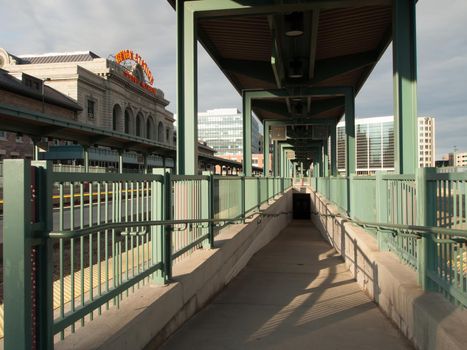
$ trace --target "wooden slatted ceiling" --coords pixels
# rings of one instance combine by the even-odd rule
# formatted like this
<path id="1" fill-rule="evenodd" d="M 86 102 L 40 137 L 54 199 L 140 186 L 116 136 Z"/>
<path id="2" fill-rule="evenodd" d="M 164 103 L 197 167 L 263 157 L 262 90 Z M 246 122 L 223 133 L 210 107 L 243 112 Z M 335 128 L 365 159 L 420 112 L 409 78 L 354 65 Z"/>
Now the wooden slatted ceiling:
<path id="1" fill-rule="evenodd" d="M 255 16 L 253 17 L 235 17 L 219 19 L 208 19 L 200 21 L 200 27 L 207 35 L 209 40 L 214 46 L 220 57 L 227 59 L 238 59 L 270 62 L 272 50 L 272 38 L 267 19 L 265 16 Z"/>
<path id="2" fill-rule="evenodd" d="M 386 33 L 391 28 L 392 18 L 392 9 L 389 7 L 374 6 L 370 7 L 340 9 L 321 11 L 319 19 L 318 38 L 316 55 L 317 59 L 322 59 L 364 52 L 376 49 Z"/>

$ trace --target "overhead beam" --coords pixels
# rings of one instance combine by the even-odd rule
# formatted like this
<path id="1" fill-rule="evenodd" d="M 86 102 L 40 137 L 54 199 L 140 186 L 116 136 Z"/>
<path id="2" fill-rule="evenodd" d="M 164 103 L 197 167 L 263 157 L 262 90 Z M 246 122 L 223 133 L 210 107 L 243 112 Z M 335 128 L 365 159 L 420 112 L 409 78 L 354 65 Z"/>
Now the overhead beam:
<path id="1" fill-rule="evenodd" d="M 392 0 L 323 0 L 308 2 L 303 2 L 302 0 L 288 1 L 285 3 L 278 3 L 277 0 L 245 0 L 241 1 L 235 0 L 204 0 L 202 1 L 191 1 L 187 2 L 188 8 L 200 18 L 229 16 L 236 15 L 252 15 L 278 13 L 285 13 L 297 11 L 307 11 L 354 7 L 375 6 L 392 6 Z"/>
<path id="2" fill-rule="evenodd" d="M 273 76 L 273 69 L 269 63 L 261 61 L 246 60 L 234 59 L 222 59 L 218 61 L 224 70 L 234 73 L 248 76 L 248 77 L 265 82 L 271 84 L 276 84 L 275 80 L 270 78 Z"/>
<path id="3" fill-rule="evenodd" d="M 394 19 L 393 32 L 393 58 L 394 112 L 395 169 L 398 174 L 414 174 L 418 164 L 417 153 L 417 94 L 416 89 L 417 85 L 416 42 L 416 25 L 415 21 L 416 13 L 416 0 L 395 0 L 393 10 Z"/>
<path id="4" fill-rule="evenodd" d="M 332 58 L 324 59 L 316 61 L 315 73 L 312 79 L 310 77 L 310 84 L 317 84 L 321 82 L 335 77 L 341 75 L 373 65 L 379 60 L 379 53 L 376 49 L 375 51 L 371 51 L 360 53 Z"/>

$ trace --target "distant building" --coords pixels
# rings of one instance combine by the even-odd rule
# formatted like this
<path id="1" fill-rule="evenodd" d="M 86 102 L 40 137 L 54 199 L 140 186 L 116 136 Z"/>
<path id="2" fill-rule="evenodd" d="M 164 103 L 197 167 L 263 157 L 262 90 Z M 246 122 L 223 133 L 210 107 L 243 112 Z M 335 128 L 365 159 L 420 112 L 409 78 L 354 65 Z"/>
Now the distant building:
<path id="1" fill-rule="evenodd" d="M 452 152 L 454 153 L 449 153 L 448 158 L 449 156 L 449 163 L 448 161 L 449 166 L 458 167 L 467 167 L 467 152 Z"/>
<path id="2" fill-rule="evenodd" d="M 164 97 L 164 93 L 149 86 L 145 82 L 145 75 L 141 64 L 124 65 L 107 58 L 102 58 L 90 51 L 66 53 L 57 53 L 15 56 L 0 48 L 0 68 L 7 70 L 12 74 L 19 73 L 26 73 L 43 80 L 45 84 L 68 96 L 77 102 L 84 110 L 77 115 L 77 120 L 86 124 L 139 136 L 174 146 L 174 139 L 173 114 L 165 109 L 169 102 Z"/>
<path id="3" fill-rule="evenodd" d="M 386 116 L 384 117 L 364 118 L 356 119 L 355 123 L 356 145 L 356 174 L 373 174 L 378 171 L 394 171 L 394 116 Z M 418 138 L 417 142 L 418 158 L 418 167 L 435 167 L 435 120 L 431 117 L 418 117 Z M 345 172 L 345 122 L 342 122 L 337 125 L 337 162 L 339 172 Z"/>
<path id="4" fill-rule="evenodd" d="M 435 119 L 431 117 L 418 117 L 418 141 L 419 157 L 418 159 L 419 163 L 419 167 L 435 167 Z"/>
<path id="5" fill-rule="evenodd" d="M 16 74 L 16 78 L 6 71 L 0 68 L 0 104 L 6 106 L 18 108 L 19 110 L 33 112 L 46 113 L 47 115 L 63 119 L 74 120 L 82 109 L 74 100 L 43 84 L 42 80 L 26 74 Z M 30 137 L 25 135 L 2 131 L 1 126 L 6 127 L 8 120 L 2 119 L 0 126 L 0 161 L 4 159 L 32 159 L 33 155 L 33 143 Z"/>
<path id="6" fill-rule="evenodd" d="M 147 65 L 139 55 L 129 50 L 125 50 L 118 53 L 112 58 L 103 58 L 90 51 L 65 53 L 54 53 L 30 55 L 13 55 L 0 47 L 0 68 L 7 70 L 10 74 L 21 78 L 22 74 L 35 77 L 35 83 L 52 88 L 78 104 L 83 109 L 74 115 L 72 120 L 99 128 L 121 132 L 155 141 L 164 146 L 169 146 L 173 149 L 176 144 L 176 138 L 173 114 L 165 108 L 170 104 L 161 90 L 152 87 L 153 77 Z M 0 138 L 9 140 L 17 137 L 1 132 Z"/>
<path id="7" fill-rule="evenodd" d="M 239 110 L 235 109 L 215 109 L 204 112 L 198 113 L 198 139 L 205 142 L 217 151 L 217 156 L 243 154 L 243 128 L 242 115 Z M 260 153 L 262 150 L 262 137 L 259 131 L 259 123 L 254 116 L 252 119 L 252 153 Z"/>

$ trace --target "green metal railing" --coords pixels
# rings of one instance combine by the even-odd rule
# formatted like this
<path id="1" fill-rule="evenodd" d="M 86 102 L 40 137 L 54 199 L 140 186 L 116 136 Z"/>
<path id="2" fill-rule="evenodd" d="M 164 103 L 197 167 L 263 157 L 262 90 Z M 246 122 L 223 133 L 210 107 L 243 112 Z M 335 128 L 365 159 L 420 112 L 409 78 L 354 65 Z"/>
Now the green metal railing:
<path id="1" fill-rule="evenodd" d="M 347 178 L 314 178 L 310 180 L 311 187 L 329 200 L 333 202 L 356 222 L 377 229 L 370 231 L 377 238 L 380 249 L 392 251 L 403 261 L 418 272 L 420 285 L 426 289 L 443 293 L 450 301 L 467 307 L 467 218 L 467 173 L 436 173 L 435 169 L 425 168 L 418 170 L 416 175 L 400 175 L 379 173 L 375 176 L 351 176 L 346 185 Z M 348 185 L 351 191 L 343 190 Z"/>
<path id="2" fill-rule="evenodd" d="M 231 223 L 242 223 L 249 214 L 258 211 L 263 204 L 291 187 L 292 179 L 214 176 L 210 174 L 195 176 L 175 176 L 157 169 L 151 174 L 74 173 L 54 172 L 51 162 L 5 161 L 4 252 L 4 277 L 5 349 L 53 348 L 53 337 L 63 338 L 112 307 L 119 307 L 121 301 L 140 287 L 150 283 L 168 283 L 172 275 L 172 266 L 201 248 L 211 248 L 214 244 L 216 228 Z"/>

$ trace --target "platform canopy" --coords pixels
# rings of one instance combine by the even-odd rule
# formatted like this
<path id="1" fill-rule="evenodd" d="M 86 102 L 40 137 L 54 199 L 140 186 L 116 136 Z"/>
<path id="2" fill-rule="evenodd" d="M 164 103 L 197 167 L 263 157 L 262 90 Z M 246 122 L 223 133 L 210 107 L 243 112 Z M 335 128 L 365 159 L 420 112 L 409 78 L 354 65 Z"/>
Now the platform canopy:
<path id="1" fill-rule="evenodd" d="M 197 31 L 198 39 L 239 93 L 246 89 L 291 89 L 304 86 L 322 87 L 351 86 L 358 92 L 392 39 L 392 0 L 357 1 L 353 0 L 326 1 L 220 1 L 195 1 L 205 3 L 207 9 L 211 3 L 215 9 L 216 3 L 226 4 L 226 10 L 203 11 L 199 13 Z M 260 119 L 286 119 L 295 117 L 340 119 L 344 112 L 344 99 L 340 97 L 322 95 L 299 98 L 281 97 L 255 101 L 252 108 Z M 257 3 L 258 6 L 245 7 L 241 4 Z M 175 6 L 175 0 L 170 0 L 171 4 Z"/>
<path id="2" fill-rule="evenodd" d="M 244 115 L 254 111 L 261 121 L 282 121 L 290 130 L 301 124 L 311 128 L 317 124 L 328 124 L 334 126 L 345 113 L 349 126 L 347 130 L 350 146 L 354 143 L 354 99 L 392 40 L 397 40 L 394 58 L 397 80 L 395 86 L 395 116 L 403 113 L 402 100 L 407 97 L 406 106 L 412 115 L 415 110 L 414 91 L 416 78 L 415 65 L 415 0 L 211 0 L 183 1 L 167 0 L 177 10 L 178 50 L 178 105 L 182 134 L 186 125 L 182 122 L 192 114 L 197 107 L 196 40 L 200 42 L 234 87 L 244 98 Z M 351 172 L 353 165 L 349 164 Z"/>

